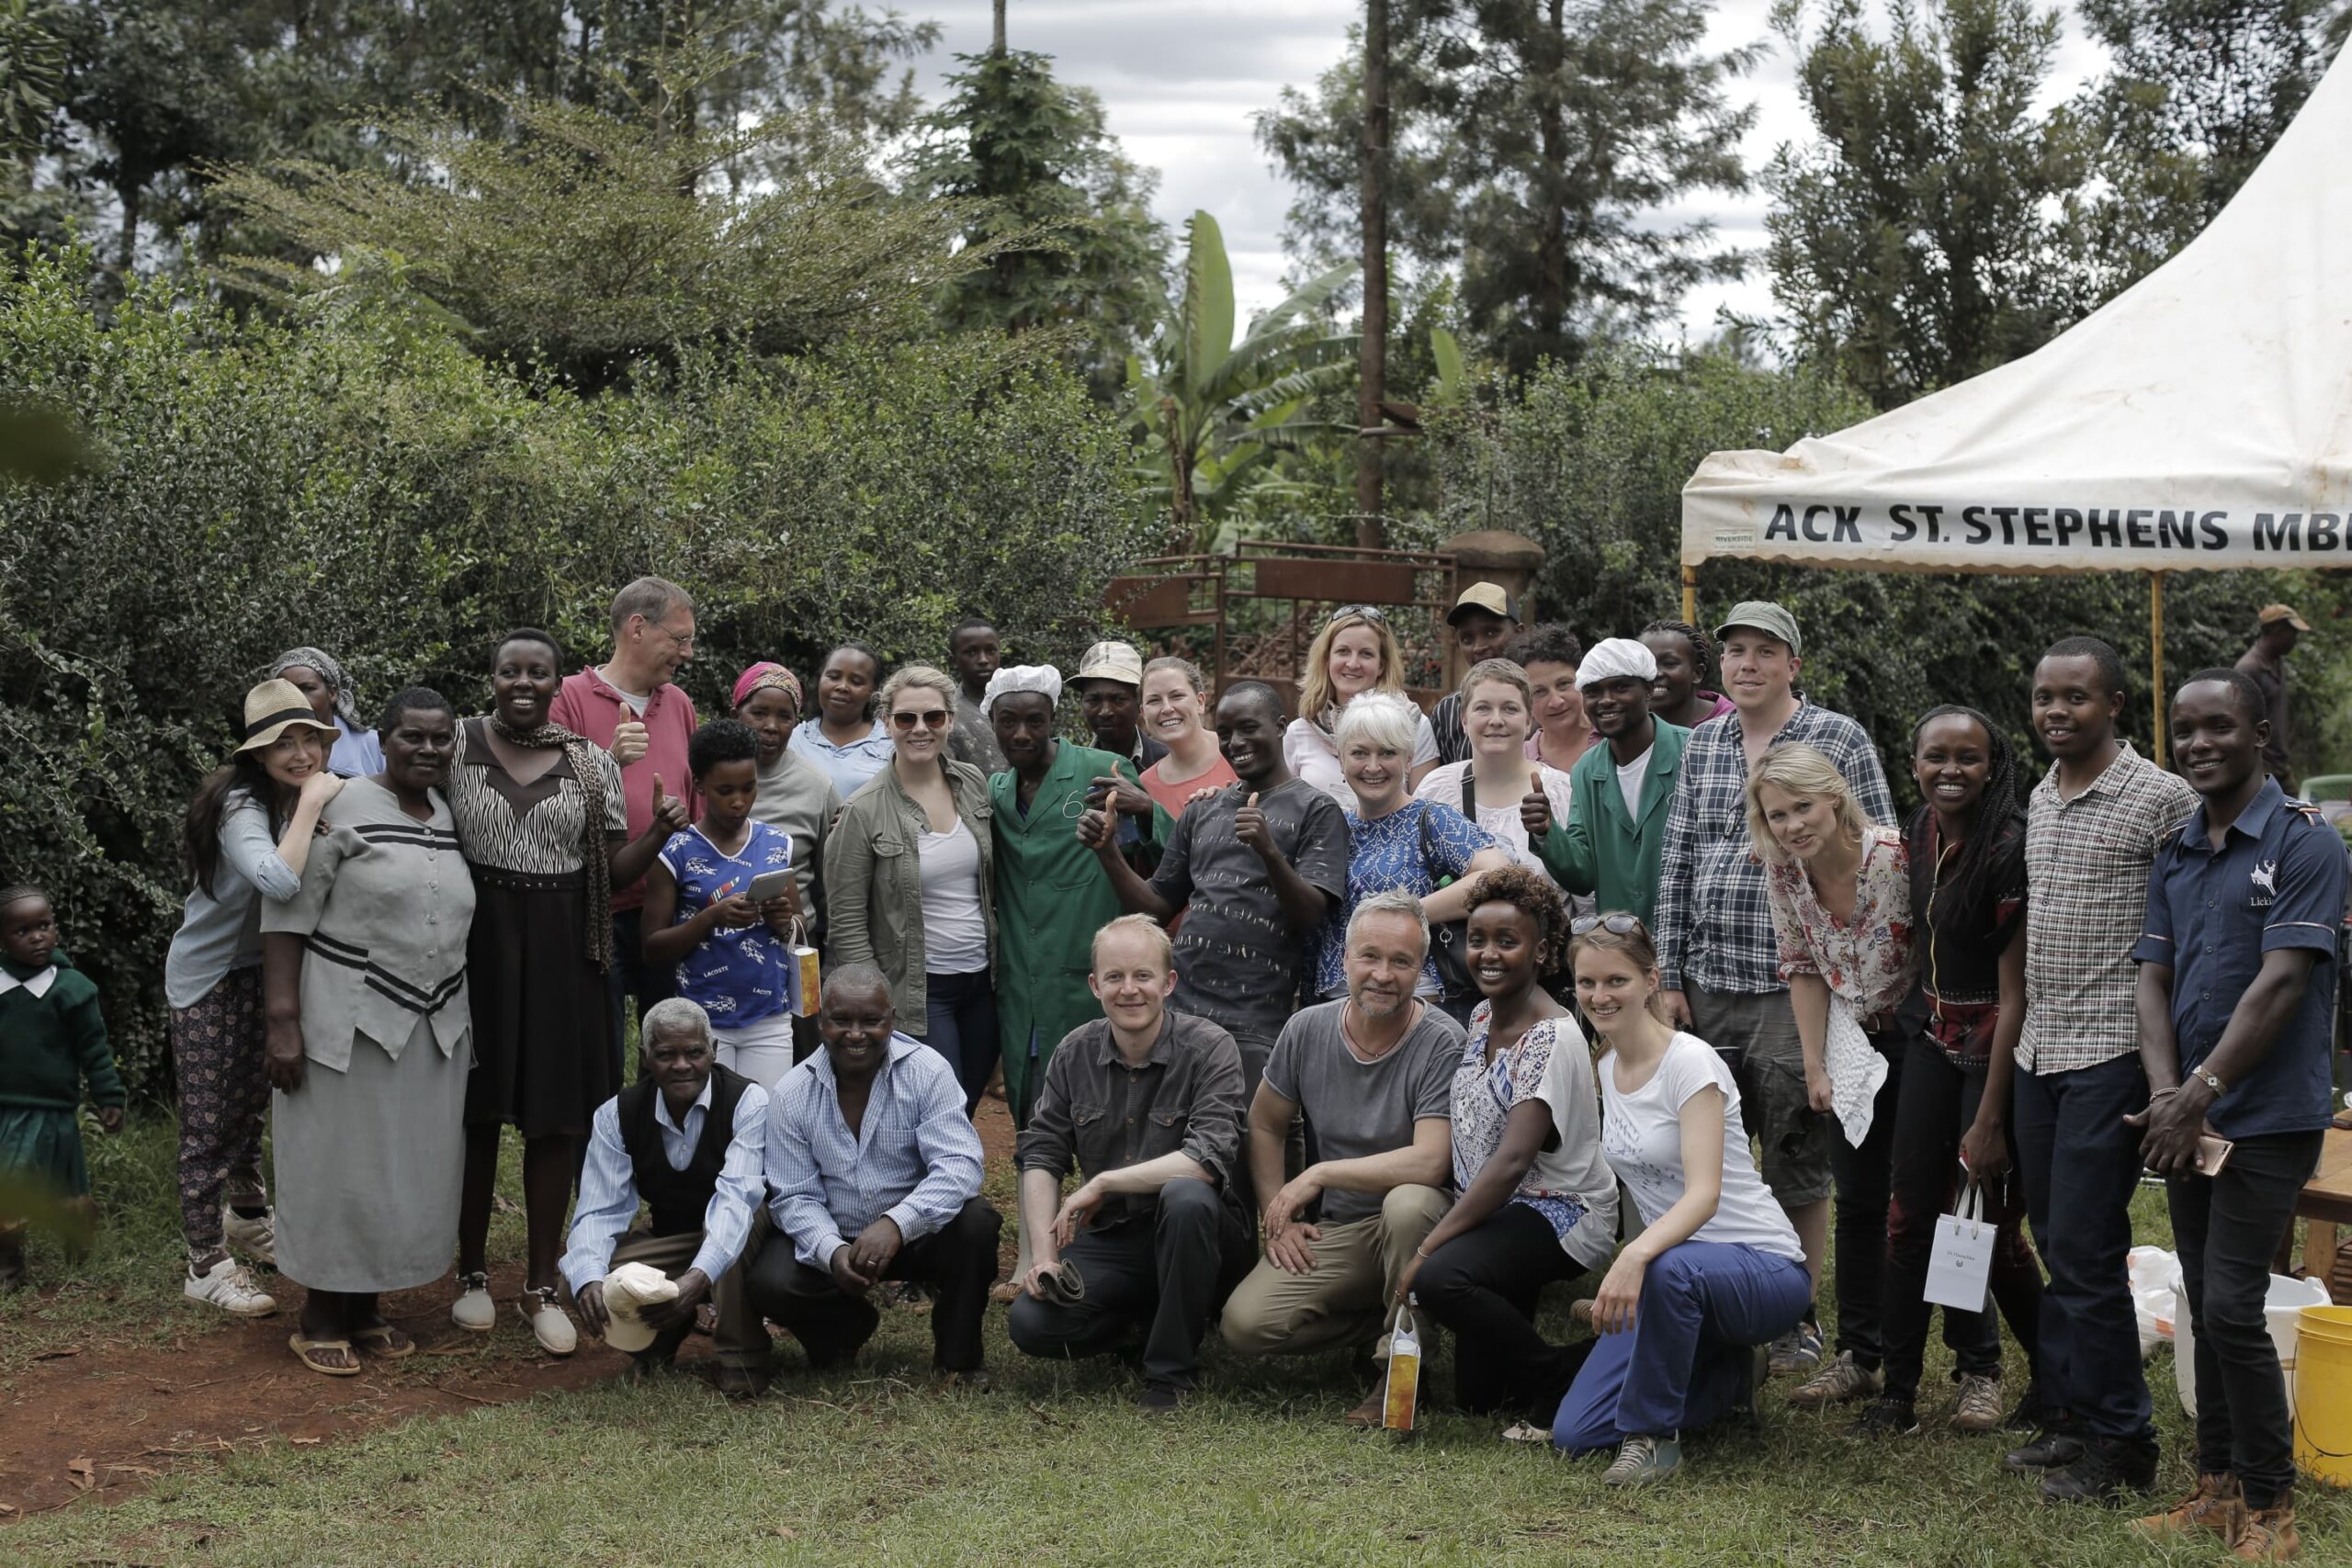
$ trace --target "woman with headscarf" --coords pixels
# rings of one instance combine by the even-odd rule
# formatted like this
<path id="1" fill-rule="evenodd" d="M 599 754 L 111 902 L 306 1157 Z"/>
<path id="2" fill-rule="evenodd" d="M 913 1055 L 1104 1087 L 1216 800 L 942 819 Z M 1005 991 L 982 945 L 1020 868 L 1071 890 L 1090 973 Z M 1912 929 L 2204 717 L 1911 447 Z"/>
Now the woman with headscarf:
<path id="1" fill-rule="evenodd" d="M 327 760 L 327 770 L 340 777 L 364 777 L 382 770 L 383 759 L 376 733 L 359 716 L 354 683 L 338 661 L 320 649 L 305 646 L 287 649 L 274 660 L 267 672 L 269 678 L 285 680 L 300 691 L 318 720 L 334 728 L 335 738 Z"/>
<path id="2" fill-rule="evenodd" d="M 265 1316 L 277 1309 L 231 1249 L 264 1264 L 276 1263 L 273 1224 L 260 1167 L 269 1089 L 264 1067 L 260 915 L 264 903 L 295 897 L 325 807 L 345 785 L 325 765 L 334 733 L 290 682 L 269 678 L 245 695 L 242 741 L 228 763 L 205 778 L 187 810 L 181 833 L 191 889 L 166 958 L 164 978 L 173 1064 L 180 1097 L 178 1190 L 188 1255 L 184 1296 L 240 1316 Z"/>
<path id="3" fill-rule="evenodd" d="M 753 818 L 778 828 L 792 839 L 792 868 L 797 882 L 807 942 L 821 947 L 825 921 L 821 864 L 824 843 L 844 803 L 830 773 L 790 748 L 789 741 L 804 703 L 802 684 L 790 670 L 773 661 L 759 661 L 745 669 L 732 689 L 732 716 L 751 728 L 758 741 L 757 795 L 751 811 Z M 793 1018 L 793 1055 L 796 1065 L 818 1048 L 820 1041 L 813 1014 Z"/>
<path id="4" fill-rule="evenodd" d="M 557 1302 L 559 1258 L 571 1186 L 596 1108 L 619 1089 L 610 1049 L 611 892 L 639 880 L 684 812 L 684 780 L 654 782 L 655 818 L 646 833 L 628 842 L 619 766 L 609 752 L 548 719 L 566 663 L 550 635 L 528 626 L 510 632 L 494 650 L 491 672 L 492 712 L 457 726 L 455 756 L 442 787 L 478 900 L 468 945 L 474 1064 L 466 1087 L 464 1177 L 458 1241 L 461 1290 L 451 1314 L 459 1327 L 487 1333 L 497 1320 L 485 1265 L 502 1129 L 514 1124 L 523 1135 L 527 1266 L 521 1312 L 545 1349 L 568 1355 L 577 1336 Z"/>

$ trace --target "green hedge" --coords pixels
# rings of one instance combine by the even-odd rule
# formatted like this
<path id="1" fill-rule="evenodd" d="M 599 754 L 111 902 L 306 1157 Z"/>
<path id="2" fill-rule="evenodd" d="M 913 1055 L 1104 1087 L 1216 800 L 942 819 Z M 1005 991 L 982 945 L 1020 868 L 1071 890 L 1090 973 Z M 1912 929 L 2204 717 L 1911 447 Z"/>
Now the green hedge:
<path id="1" fill-rule="evenodd" d="M 941 658 L 949 624 L 974 609 L 1002 618 L 1017 658 L 1069 660 L 1096 629 L 1103 579 L 1146 547 L 1149 523 L 1125 490 L 1122 438 L 1048 356 L 993 336 L 837 351 L 808 361 L 695 360 L 637 378 L 635 394 L 587 400 L 489 367 L 440 331 L 384 309 L 284 325 L 237 317 L 171 284 L 139 283 L 101 324 L 85 254 L 33 253 L 0 289 L 0 400 L 34 400 L 63 409 L 89 442 L 89 467 L 59 485 L 0 487 L 0 879 L 40 879 L 57 896 L 68 946 L 102 984 L 119 1053 L 136 1087 L 162 1088 L 161 964 L 182 903 L 176 819 L 196 781 L 226 752 L 241 694 L 277 649 L 310 642 L 341 656 L 371 702 L 413 681 L 439 686 L 470 712 L 487 703 L 482 671 L 497 631 L 524 621 L 548 626 L 582 655 L 600 649 L 605 605 L 619 582 L 650 570 L 686 583 L 698 598 L 698 656 L 680 678 L 707 714 L 745 662 L 774 657 L 805 671 L 831 639 L 861 635 L 894 657 Z"/>

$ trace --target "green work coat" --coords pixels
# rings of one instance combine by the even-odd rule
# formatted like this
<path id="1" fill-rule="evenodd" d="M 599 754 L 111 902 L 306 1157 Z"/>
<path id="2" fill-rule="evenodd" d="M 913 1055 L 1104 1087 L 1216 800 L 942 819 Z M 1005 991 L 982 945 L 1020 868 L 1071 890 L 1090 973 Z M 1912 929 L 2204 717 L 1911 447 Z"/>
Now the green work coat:
<path id="1" fill-rule="evenodd" d="M 1638 813 L 1628 815 L 1616 775 L 1614 756 L 1605 739 L 1589 748 L 1571 770 L 1572 809 L 1568 824 L 1555 822 L 1544 839 L 1532 846 L 1553 878 L 1570 894 L 1595 894 L 1600 912 L 1628 911 L 1653 928 L 1667 823 L 1684 751 L 1691 731 L 1657 720 Z"/>
<path id="2" fill-rule="evenodd" d="M 995 971 L 1002 1065 L 1007 1101 L 1017 1124 L 1023 1126 L 1055 1047 L 1073 1028 L 1103 1015 L 1088 985 L 1093 934 L 1124 908 L 1094 853 L 1077 840 L 1076 829 L 1091 781 L 1114 771 L 1132 782 L 1139 778 L 1132 761 L 1061 739 L 1025 816 L 1018 807 L 1018 774 L 1009 769 L 989 776 L 998 946 Z"/>

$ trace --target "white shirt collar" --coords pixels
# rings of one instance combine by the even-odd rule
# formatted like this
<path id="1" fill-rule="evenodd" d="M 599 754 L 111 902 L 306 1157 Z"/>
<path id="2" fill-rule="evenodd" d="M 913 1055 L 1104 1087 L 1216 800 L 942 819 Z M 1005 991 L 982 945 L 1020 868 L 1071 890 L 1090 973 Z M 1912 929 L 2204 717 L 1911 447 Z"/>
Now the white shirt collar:
<path id="1" fill-rule="evenodd" d="M 20 980 L 0 970 L 0 995 L 9 990 L 20 987 L 27 990 L 36 998 L 43 997 L 54 983 L 59 971 L 54 964 L 45 967 L 28 980 Z"/>
<path id="2" fill-rule="evenodd" d="M 666 1095 L 662 1094 L 657 1086 L 655 1109 L 658 1122 L 673 1131 L 683 1133 L 684 1128 L 671 1119 Z M 715 1074 L 707 1078 L 703 1089 L 689 1108 L 688 1116 L 695 1109 L 707 1110 L 712 1103 L 715 1077 Z"/>

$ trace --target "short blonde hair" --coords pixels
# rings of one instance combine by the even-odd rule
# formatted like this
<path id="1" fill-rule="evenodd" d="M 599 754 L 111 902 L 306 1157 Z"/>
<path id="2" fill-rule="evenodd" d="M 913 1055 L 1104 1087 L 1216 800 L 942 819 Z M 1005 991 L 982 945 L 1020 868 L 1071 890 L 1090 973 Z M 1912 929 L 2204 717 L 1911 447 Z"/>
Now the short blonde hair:
<path id="1" fill-rule="evenodd" d="M 1374 690 L 1400 694 L 1404 689 L 1402 647 L 1393 627 L 1385 620 L 1359 611 L 1332 616 L 1317 634 L 1310 646 L 1298 683 L 1301 695 L 1300 713 L 1311 723 L 1319 724 L 1324 712 L 1335 705 L 1329 671 L 1330 647 L 1341 632 L 1357 627 L 1368 627 L 1374 632 L 1380 649 L 1380 669 Z"/>
<path id="2" fill-rule="evenodd" d="M 1842 836 L 1857 846 L 1863 840 L 1866 819 L 1847 780 L 1826 755 L 1810 746 L 1793 742 L 1773 746 L 1758 760 L 1746 784 L 1747 819 L 1752 852 L 1767 865 L 1786 864 L 1790 859 L 1768 824 L 1759 799 L 1761 786 L 1769 784 L 1791 795 L 1822 797 L 1831 802 Z"/>
<path id="3" fill-rule="evenodd" d="M 934 667 L 922 664 L 910 664 L 899 668 L 884 682 L 879 694 L 879 712 L 886 716 L 899 694 L 910 688 L 928 689 L 938 693 L 952 716 L 955 710 L 955 684 L 946 674 Z"/>
<path id="4" fill-rule="evenodd" d="M 1155 673 L 1168 672 L 1182 674 L 1196 694 L 1205 694 L 1208 688 L 1204 672 L 1193 661 L 1181 656 L 1166 655 L 1154 658 L 1146 663 L 1143 670 L 1143 682 L 1147 683 Z"/>
<path id="5" fill-rule="evenodd" d="M 1515 688 L 1532 714 L 1532 684 L 1523 667 L 1509 659 L 1497 658 L 1482 660 L 1469 668 L 1457 690 L 1461 702 L 1466 708 L 1474 688 L 1480 683 L 1503 683 Z"/>
<path id="6" fill-rule="evenodd" d="M 1422 716 L 1415 704 L 1402 695 L 1383 691 L 1366 691 L 1342 709 L 1333 741 L 1342 753 L 1359 737 L 1410 758 L 1416 747 Z"/>
<path id="7" fill-rule="evenodd" d="M 1150 916 L 1135 913 L 1116 917 L 1098 929 L 1091 939 L 1090 953 L 1090 969 L 1099 963 L 1100 943 L 1106 938 L 1117 934 L 1143 934 L 1153 939 L 1163 973 L 1173 969 L 1172 942 L 1164 927 Z"/>

